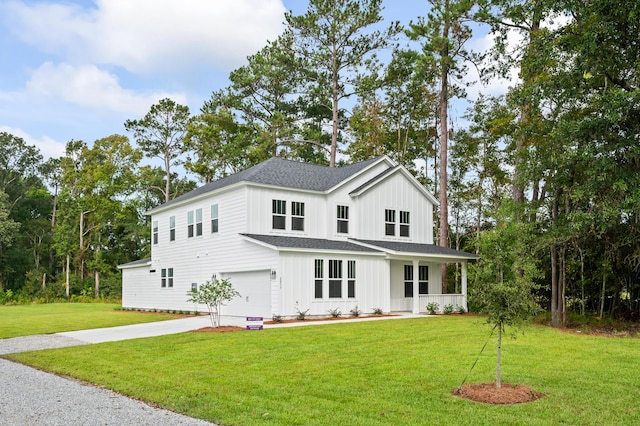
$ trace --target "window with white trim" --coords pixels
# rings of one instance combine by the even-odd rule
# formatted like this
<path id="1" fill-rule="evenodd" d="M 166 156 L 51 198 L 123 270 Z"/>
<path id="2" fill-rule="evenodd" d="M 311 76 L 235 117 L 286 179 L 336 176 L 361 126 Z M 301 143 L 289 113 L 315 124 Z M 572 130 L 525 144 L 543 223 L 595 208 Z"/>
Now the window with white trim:
<path id="1" fill-rule="evenodd" d="M 291 230 L 298 231 L 304 231 L 304 202 L 299 202 L 291 201 Z"/>
<path id="2" fill-rule="evenodd" d="M 342 298 L 342 260 L 329 260 L 329 298 Z"/>
<path id="3" fill-rule="evenodd" d="M 196 236 L 201 236 L 203 233 L 203 221 L 202 208 L 198 208 L 200 209 L 196 209 L 195 214 L 196 212 Z"/>
<path id="4" fill-rule="evenodd" d="M 413 297 L 413 265 L 404 265 L 404 297 L 407 298 Z"/>
<path id="5" fill-rule="evenodd" d="M 337 233 L 343 233 L 348 234 L 349 230 L 349 206 L 337 205 Z"/>
<path id="6" fill-rule="evenodd" d="M 272 202 L 272 229 L 285 229 L 286 225 L 286 200 L 277 200 L 273 199 Z"/>
<path id="7" fill-rule="evenodd" d="M 188 211 L 187 214 L 187 237 L 189 238 L 194 237 L 195 216 L 194 211 Z"/>
<path id="8" fill-rule="evenodd" d="M 395 210 L 389 209 L 385 209 L 385 235 L 388 236 L 394 236 L 395 234 Z"/>
<path id="9" fill-rule="evenodd" d="M 419 268 L 419 278 L 418 276 L 419 284 L 419 294 L 429 294 L 429 267 L 426 265 L 420 265 Z"/>
<path id="10" fill-rule="evenodd" d="M 324 264 L 323 259 L 315 259 L 314 266 L 315 271 L 314 274 L 314 297 L 317 299 L 323 299 L 323 268 Z"/>
<path id="11" fill-rule="evenodd" d="M 400 211 L 399 214 L 399 235 L 402 237 L 409 237 L 410 213 L 411 212 L 405 211 Z"/>
<path id="12" fill-rule="evenodd" d="M 175 241 L 176 236 L 175 223 L 175 216 L 170 216 L 169 221 L 169 234 L 170 232 L 169 239 L 171 241 Z"/>
<path id="13" fill-rule="evenodd" d="M 172 288 L 173 286 L 174 271 L 173 268 L 165 268 L 161 269 L 161 287 L 164 288 Z"/>
<path id="14" fill-rule="evenodd" d="M 158 229 L 159 229 L 157 220 L 156 220 L 154 221 L 153 222 L 153 228 L 152 232 L 153 234 L 153 243 L 154 245 L 158 244 Z"/>
<path id="15" fill-rule="evenodd" d="M 355 298 L 356 270 L 356 262 L 350 259 L 347 263 L 347 298 Z"/>
<path id="16" fill-rule="evenodd" d="M 218 206 L 218 205 L 219 204 L 212 204 L 211 207 L 211 233 L 217 233 L 219 230 Z"/>

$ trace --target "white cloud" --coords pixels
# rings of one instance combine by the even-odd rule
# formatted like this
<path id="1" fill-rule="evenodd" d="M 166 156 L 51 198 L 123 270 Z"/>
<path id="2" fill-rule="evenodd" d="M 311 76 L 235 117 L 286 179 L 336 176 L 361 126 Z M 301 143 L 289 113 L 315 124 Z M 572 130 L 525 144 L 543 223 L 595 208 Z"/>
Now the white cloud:
<path id="1" fill-rule="evenodd" d="M 0 9 L 12 31 L 24 41 L 49 53 L 66 56 L 70 62 L 109 64 L 119 66 L 138 74 L 163 73 L 188 69 L 195 65 L 201 67 L 205 64 L 218 69 L 230 70 L 241 64 L 247 56 L 256 52 L 269 40 L 274 40 L 282 30 L 285 9 L 280 0 L 96 0 L 93 9 L 66 2 L 30 3 L 22 1 L 10 1 Z"/>
<path id="2" fill-rule="evenodd" d="M 163 93 L 141 94 L 122 88 L 119 82 L 118 77 L 93 65 L 74 66 L 66 63 L 56 64 L 47 62 L 34 71 L 30 79 L 27 83 L 27 89 L 30 94 L 38 96 L 47 96 L 61 99 L 68 102 L 96 110 L 104 110 L 134 114 L 144 114 L 152 104 L 163 98 L 168 97 L 181 104 L 186 103 L 186 96 L 179 93 Z"/>
<path id="3" fill-rule="evenodd" d="M 21 129 L 0 125 L 0 131 L 8 133 L 21 138 L 29 145 L 35 146 L 39 149 L 45 160 L 49 158 L 57 158 L 64 155 L 66 143 L 57 141 L 47 136 L 44 136 L 40 138 L 33 137 Z"/>

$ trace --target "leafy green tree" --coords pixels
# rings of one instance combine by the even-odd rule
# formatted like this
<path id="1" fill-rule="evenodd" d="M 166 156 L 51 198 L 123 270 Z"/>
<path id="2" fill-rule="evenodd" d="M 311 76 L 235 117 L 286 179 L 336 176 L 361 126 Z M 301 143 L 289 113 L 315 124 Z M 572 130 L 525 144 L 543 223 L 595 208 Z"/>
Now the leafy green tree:
<path id="1" fill-rule="evenodd" d="M 473 303 L 479 306 L 481 311 L 487 314 L 487 322 L 498 330 L 497 339 L 496 387 L 501 387 L 501 358 L 502 338 L 506 327 L 517 327 L 537 314 L 541 310 L 534 293 L 540 288 L 536 282 L 540 277 L 540 272 L 531 248 L 533 233 L 531 224 L 519 222 L 509 218 L 512 214 L 496 222 L 496 228 L 484 232 L 480 238 L 479 245 L 480 259 L 472 270 L 474 276 L 472 293 Z M 521 253 L 530 253 L 524 257 Z"/>
<path id="2" fill-rule="evenodd" d="M 212 327 L 220 327 L 220 318 L 222 306 L 236 297 L 240 297 L 240 293 L 234 289 L 229 279 L 215 279 L 190 290 L 186 293 L 188 297 L 187 301 L 196 304 L 205 304 L 209 311 Z"/>
<path id="3" fill-rule="evenodd" d="M 181 157 L 184 152 L 184 139 L 190 119 L 189 107 L 178 104 L 170 99 L 166 98 L 151 106 L 150 110 L 142 119 L 125 121 L 125 128 L 133 133 L 137 144 L 148 157 L 161 159 L 164 163 L 165 179 L 164 193 L 166 202 L 171 200 L 171 168 L 181 163 Z"/>
<path id="4" fill-rule="evenodd" d="M 387 47 L 399 30 L 399 25 L 395 23 L 385 30 L 371 30 L 372 26 L 382 21 L 382 12 L 381 0 L 310 0 L 306 14 L 296 17 L 290 12 L 285 15 L 287 25 L 294 35 L 296 52 L 301 56 L 304 68 L 307 72 L 303 79 L 307 82 L 306 93 L 312 104 L 320 106 L 331 112 L 331 145 L 329 159 L 329 166 L 335 166 L 340 126 L 340 103 L 355 93 L 355 89 L 365 69 L 374 67 L 376 63 L 375 52 Z"/>

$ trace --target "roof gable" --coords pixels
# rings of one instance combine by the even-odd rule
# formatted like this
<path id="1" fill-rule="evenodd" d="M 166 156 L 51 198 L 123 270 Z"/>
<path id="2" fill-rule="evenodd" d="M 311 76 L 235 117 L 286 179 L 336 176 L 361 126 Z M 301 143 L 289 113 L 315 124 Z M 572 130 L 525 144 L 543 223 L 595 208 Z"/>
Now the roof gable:
<path id="1" fill-rule="evenodd" d="M 416 188 L 421 193 L 434 205 L 439 205 L 438 200 L 422 185 L 416 179 L 406 168 L 400 165 L 386 170 L 376 176 L 359 187 L 350 192 L 351 197 L 355 197 L 360 196 L 366 192 L 392 176 L 400 174 L 406 178 L 410 184 Z"/>

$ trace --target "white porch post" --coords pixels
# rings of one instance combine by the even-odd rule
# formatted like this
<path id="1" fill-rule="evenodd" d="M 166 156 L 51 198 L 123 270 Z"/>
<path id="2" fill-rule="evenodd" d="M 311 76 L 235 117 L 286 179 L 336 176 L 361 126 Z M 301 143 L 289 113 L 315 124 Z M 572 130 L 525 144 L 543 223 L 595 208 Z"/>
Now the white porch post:
<path id="1" fill-rule="evenodd" d="M 468 262 L 469 261 L 465 260 L 461 262 L 462 269 L 461 267 L 461 293 L 464 297 L 464 308 L 466 312 L 468 310 L 467 305 L 467 268 Z"/>
<path id="2" fill-rule="evenodd" d="M 416 314 L 420 313 L 419 306 L 419 261 L 413 260 L 412 264 L 413 270 L 413 313 Z"/>

